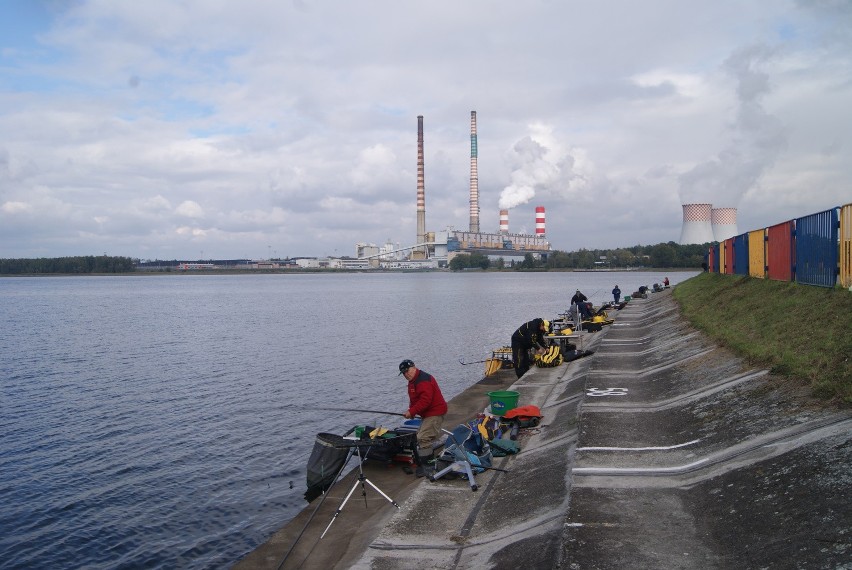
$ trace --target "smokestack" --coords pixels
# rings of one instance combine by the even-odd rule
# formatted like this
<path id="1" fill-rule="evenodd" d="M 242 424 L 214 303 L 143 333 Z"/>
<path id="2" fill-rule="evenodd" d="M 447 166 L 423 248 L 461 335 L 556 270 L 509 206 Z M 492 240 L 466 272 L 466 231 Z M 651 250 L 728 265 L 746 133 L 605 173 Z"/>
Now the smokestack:
<path id="1" fill-rule="evenodd" d="M 470 171 L 470 233 L 480 233 L 480 227 L 479 218 L 480 210 L 478 200 L 478 159 L 477 138 L 476 115 L 476 111 L 471 111 L 471 148 Z"/>
<path id="2" fill-rule="evenodd" d="M 546 237 L 545 226 L 545 208 L 542 206 L 537 206 L 536 209 L 536 226 L 535 233 L 536 237 L 542 238 Z"/>
<path id="3" fill-rule="evenodd" d="M 731 237 L 738 235 L 737 224 L 737 208 L 726 207 L 724 208 L 712 208 L 711 213 L 711 221 L 712 229 L 715 241 L 721 242 Z"/>
<path id="4" fill-rule="evenodd" d="M 416 244 L 425 243 L 426 239 L 425 208 L 425 183 L 424 158 L 423 115 L 417 117 L 418 121 L 417 162 L 417 229 Z M 420 253 L 425 259 L 426 249 L 426 245 L 414 251 Z"/>
<path id="5" fill-rule="evenodd" d="M 499 213 L 499 230 L 500 234 L 505 235 L 509 234 L 509 229 L 508 216 L 509 212 L 508 209 L 501 209 Z"/>
<path id="6" fill-rule="evenodd" d="M 683 222 L 680 240 L 680 245 L 693 244 L 701 244 L 713 242 L 714 240 L 713 230 L 711 224 L 711 204 L 683 204 Z"/>

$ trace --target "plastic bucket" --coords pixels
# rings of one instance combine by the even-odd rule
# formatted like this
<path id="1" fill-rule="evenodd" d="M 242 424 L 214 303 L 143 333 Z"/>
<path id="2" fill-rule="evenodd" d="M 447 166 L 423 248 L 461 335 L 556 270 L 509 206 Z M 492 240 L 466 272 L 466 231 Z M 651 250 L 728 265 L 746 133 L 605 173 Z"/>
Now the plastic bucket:
<path id="1" fill-rule="evenodd" d="M 490 406 L 492 414 L 498 416 L 502 416 L 508 411 L 517 407 L 519 392 L 513 391 L 494 391 L 486 393 L 490 399 Z"/>

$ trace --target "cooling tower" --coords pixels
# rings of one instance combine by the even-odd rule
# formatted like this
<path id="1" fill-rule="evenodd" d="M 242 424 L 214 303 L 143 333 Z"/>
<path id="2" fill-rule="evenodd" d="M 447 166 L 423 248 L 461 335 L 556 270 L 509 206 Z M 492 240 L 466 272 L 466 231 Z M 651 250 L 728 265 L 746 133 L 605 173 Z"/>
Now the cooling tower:
<path id="1" fill-rule="evenodd" d="M 731 237 L 738 235 L 737 224 L 737 208 L 726 207 L 724 208 L 713 208 L 711 212 L 711 219 L 712 229 L 715 241 L 721 242 Z"/>
<path id="2" fill-rule="evenodd" d="M 545 226 L 545 208 L 542 206 L 537 206 L 536 209 L 536 226 L 535 233 L 536 237 L 542 238 L 546 237 Z"/>
<path id="3" fill-rule="evenodd" d="M 417 165 L 417 229 L 416 244 L 420 244 L 425 243 L 426 239 L 425 220 L 425 187 L 424 154 L 423 121 L 423 116 L 418 116 Z M 423 246 L 412 252 L 412 257 L 423 259 L 426 255 L 426 246 Z"/>
<path id="4" fill-rule="evenodd" d="M 506 236 L 509 232 L 509 224 L 508 219 L 509 213 L 508 209 L 501 209 L 499 215 L 500 215 L 499 222 L 499 233 Z"/>
<path id="5" fill-rule="evenodd" d="M 711 204 L 683 204 L 683 222 L 680 240 L 680 245 L 710 243 L 714 241 L 713 229 L 711 223 Z"/>
<path id="6" fill-rule="evenodd" d="M 470 227 L 469 229 L 471 233 L 480 233 L 480 227 L 479 218 L 480 210 L 478 200 L 478 167 L 477 163 L 478 159 L 476 119 L 476 112 L 471 110 L 471 135 L 470 182 Z"/>

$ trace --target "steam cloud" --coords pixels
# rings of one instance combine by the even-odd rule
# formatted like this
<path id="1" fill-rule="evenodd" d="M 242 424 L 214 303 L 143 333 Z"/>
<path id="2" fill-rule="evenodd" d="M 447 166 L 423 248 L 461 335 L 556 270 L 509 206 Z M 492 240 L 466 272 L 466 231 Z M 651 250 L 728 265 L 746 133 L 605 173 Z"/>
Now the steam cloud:
<path id="1" fill-rule="evenodd" d="M 724 68 L 737 82 L 738 107 L 733 128 L 733 137 L 728 146 L 715 157 L 696 166 L 679 177 L 681 203 L 711 203 L 715 206 L 736 207 L 746 191 L 752 187 L 786 147 L 786 137 L 780 121 L 765 111 L 761 104 L 761 99 L 770 92 L 769 76 L 758 69 L 760 64 L 771 57 L 772 51 L 764 46 L 752 46 L 733 53 L 724 63 Z"/>
<path id="2" fill-rule="evenodd" d="M 513 165 L 510 184 L 502 190 L 498 204 L 500 209 L 510 209 L 529 202 L 538 192 L 557 193 L 566 193 L 573 181 L 582 180 L 574 171 L 575 157 L 560 149 L 558 144 L 552 136 L 552 128 L 542 125 L 531 125 L 532 133 L 517 141 L 511 149 L 510 158 Z"/>

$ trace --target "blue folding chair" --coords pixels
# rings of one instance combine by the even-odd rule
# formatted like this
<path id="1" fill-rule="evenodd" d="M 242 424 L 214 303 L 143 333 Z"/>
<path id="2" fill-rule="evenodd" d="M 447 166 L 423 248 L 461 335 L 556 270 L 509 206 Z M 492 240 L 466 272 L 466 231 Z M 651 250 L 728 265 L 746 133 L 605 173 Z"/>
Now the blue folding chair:
<path id="1" fill-rule="evenodd" d="M 468 424 L 461 424 L 452 431 L 443 430 L 447 435 L 443 453 L 439 456 L 438 461 L 449 463 L 449 465 L 433 474 L 429 479 L 433 482 L 450 473 L 459 473 L 468 480 L 472 491 L 479 490 L 474 477 L 474 473 L 478 473 L 491 466 L 491 456 L 490 447 L 487 442 L 478 431 L 474 431 Z"/>

